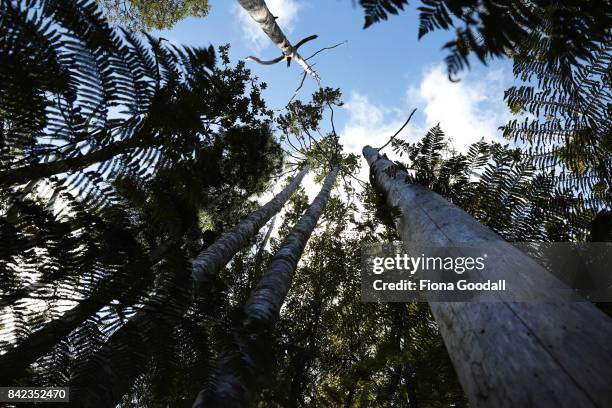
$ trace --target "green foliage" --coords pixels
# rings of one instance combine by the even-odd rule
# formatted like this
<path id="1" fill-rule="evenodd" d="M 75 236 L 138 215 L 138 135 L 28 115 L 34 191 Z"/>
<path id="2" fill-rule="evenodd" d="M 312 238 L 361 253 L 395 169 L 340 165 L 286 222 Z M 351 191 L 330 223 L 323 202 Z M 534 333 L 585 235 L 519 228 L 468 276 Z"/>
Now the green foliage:
<path id="1" fill-rule="evenodd" d="M 111 297 L 14 381 L 23 385 L 64 385 L 82 369 L 107 338 L 164 289 L 178 298 L 189 285 L 189 258 L 257 205 L 249 197 L 265 191 L 282 166 L 281 148 L 272 135 L 273 125 L 281 132 L 290 170 L 309 164 L 319 179 L 334 165 L 340 165 L 345 197 L 332 196 L 306 249 L 272 339 L 275 364 L 263 381 L 256 406 L 408 406 L 467 406 L 466 401 L 427 304 L 360 303 L 361 244 L 396 239 L 393 208 L 380 208 L 385 199 L 368 187 L 356 198 L 348 180 L 359 168 L 359 157 L 343 153 L 333 123 L 334 107 L 342 106 L 340 90 L 321 87 L 308 102 L 293 100 L 275 122 L 261 97 L 261 85 L 240 62 L 231 66 L 227 48 L 179 48 L 163 40 L 112 30 L 91 1 L 0 1 L 0 184 L 0 288 L 5 315 L 13 322 L 0 330 L 4 352 L 71 307 L 100 294 Z M 419 35 L 461 24 L 450 50 L 449 71 L 458 72 L 473 51 L 482 59 L 513 51 L 516 74 L 538 86 L 509 90 L 506 99 L 515 112 L 528 111 L 535 117 L 526 128 L 506 126 L 507 135 L 534 147 L 528 153 L 496 143 L 475 142 L 464 155 L 453 150 L 438 125 L 415 144 L 395 139 L 392 147 L 408 162 L 396 164 L 409 172 L 407 182 L 423 184 L 446 197 L 509 240 L 605 240 L 610 231 L 610 213 L 600 209 L 609 199 L 609 49 L 600 44 L 602 16 L 577 9 L 573 1 L 535 11 L 524 3 L 501 5 L 497 2 L 451 1 L 422 1 Z M 281 240 L 272 238 L 268 252 L 263 232 L 251 247 L 238 254 L 211 285 L 210 296 L 196 298 L 175 327 L 168 327 L 146 343 L 161 345 L 120 405 L 124 406 L 189 406 L 209 376 L 212 361 L 235 342 L 231 335 L 243 318 L 242 308 Z M 188 14 L 199 14 L 194 2 L 147 2 L 147 16 L 142 2 L 131 1 L 145 28 L 172 23 Z M 370 24 L 402 9 L 407 1 L 362 1 Z M 309 204 L 303 189 L 292 197 L 278 235 L 284 237 Z M 151 262 L 150 252 L 170 241 L 160 263 Z M 323 133 L 321 124 L 329 112 L 332 129 Z M 584 42 L 584 30 L 593 30 L 592 43 Z M 162 7 L 180 4 L 167 15 Z M 560 32 L 558 22 L 569 21 Z M 592 180 L 581 185 L 576 178 Z"/>
<path id="2" fill-rule="evenodd" d="M 270 176 L 282 167 L 281 149 L 271 132 L 271 115 L 259 93 L 265 85 L 253 78 L 242 62 L 230 64 L 227 45 L 219 48 L 219 64 L 214 48 L 179 48 L 149 36 L 143 38 L 110 28 L 92 1 L 1 1 L 0 6 L 0 150 L 0 283 L 2 315 L 13 323 L 0 329 L 3 353 L 90 298 L 104 301 L 68 335 L 63 337 L 24 374 L 7 370 L 0 377 L 22 385 L 64 385 L 120 326 L 152 299 L 160 287 L 181 288 L 189 276 L 189 258 L 253 206 L 250 197 L 268 189 Z M 167 351 L 163 359 L 150 362 L 151 369 L 141 380 L 168 393 L 159 378 L 166 371 L 176 373 L 175 385 L 197 367 L 205 367 L 208 360 L 205 348 L 195 351 L 197 336 L 192 344 L 176 343 L 170 336 L 148 340 L 162 343 Z M 197 325 L 198 313 L 211 308 L 209 303 L 193 305 L 186 319 L 174 331 L 179 337 L 188 333 L 209 333 Z M 209 218 L 208 232 L 199 230 L 199 214 L 205 212 Z M 163 247 L 159 264 L 151 260 L 151 254 Z M 163 401 L 176 401 L 171 393 Z"/>
<path id="3" fill-rule="evenodd" d="M 406 406 L 407 393 L 411 386 L 415 389 L 420 405 L 425 407 L 466 406 L 466 402 L 435 324 L 426 304 L 403 304 L 361 303 L 360 296 L 361 245 L 365 242 L 375 242 L 385 235 L 389 240 L 393 233 L 391 228 L 382 233 L 371 211 L 357 213 L 357 206 L 333 195 L 314 235 L 309 242 L 301 264 L 297 271 L 275 332 L 274 355 L 276 362 L 271 375 L 263 380 L 263 389 L 255 406 L 268 407 L 316 406 L 370 406 L 383 407 Z M 291 205 L 279 235 L 298 218 L 305 200 L 298 195 Z M 365 204 L 369 199 L 364 194 Z"/>
<path id="4" fill-rule="evenodd" d="M 407 182 L 424 185 L 443 196 L 510 241 L 584 241 L 587 237 L 590 223 L 599 209 L 588 205 L 586 201 L 552 171 L 539 171 L 530 158 L 517 148 L 513 149 L 495 142 L 488 143 L 481 141 L 471 145 L 466 154 L 458 153 L 448 148 L 448 143 L 439 126 L 435 126 L 419 142 L 412 144 L 399 139 L 394 139 L 392 146 L 400 156 L 407 155 L 408 163 L 402 165 L 409 172 Z"/>
<path id="5" fill-rule="evenodd" d="M 326 87 L 318 89 L 312 96 L 311 101 L 305 102 L 299 100 L 291 101 L 286 108 L 286 112 L 276 117 L 276 123 L 281 133 L 280 139 L 288 144 L 293 149 L 285 153 L 294 161 L 287 163 L 291 166 L 307 164 L 315 171 L 315 181 L 320 182 L 324 179 L 331 168 L 335 165 L 339 165 L 339 178 L 344 179 L 343 187 L 349 196 L 352 191 L 351 184 L 346 181 L 346 177 L 351 177 L 358 167 L 359 157 L 353 154 L 343 153 L 334 124 L 334 107 L 343 107 L 340 89 Z M 329 109 L 331 130 L 323 134 L 321 123 L 325 118 L 325 111 Z"/>
<path id="6" fill-rule="evenodd" d="M 157 171 L 172 164 L 190 162 L 202 150 L 212 147 L 216 133 L 233 128 L 260 128 L 270 120 L 260 95 L 261 85 L 252 79 L 241 61 L 234 68 L 228 64 L 226 47 L 221 49 L 222 65 L 216 68 L 214 48 L 178 48 L 148 36 L 146 44 L 129 32 L 117 33 L 111 30 L 91 3 L 45 2 L 44 12 L 28 14 L 24 4 L 5 2 L 6 34 L 2 51 L 2 60 L 13 61 L 3 73 L 2 84 L 11 96 L 17 90 L 33 86 L 40 87 L 34 92 L 42 102 L 32 105 L 19 96 L 3 99 L 0 111 L 4 142 L 0 151 L 0 182 L 7 186 L 47 177 L 54 178 L 67 171 L 71 177 L 60 177 L 71 189 L 86 190 L 100 201 L 110 202 L 114 201 L 113 192 L 101 187 L 100 181 L 136 175 L 145 180 Z M 45 49 L 47 54 L 31 63 L 14 59 L 40 55 Z M 55 93 L 49 83 L 66 85 Z M 56 71 L 45 71 L 44 66 L 58 66 Z M 49 22 L 57 23 L 51 30 Z M 39 121 L 29 121 L 34 116 Z"/>
<path id="7" fill-rule="evenodd" d="M 594 41 L 586 55 L 570 63 L 563 61 L 553 64 L 547 62 L 545 51 L 554 43 L 554 27 L 548 25 L 543 33 L 534 33 L 520 45 L 513 55 L 515 74 L 525 85 L 511 87 L 505 94 L 505 99 L 514 114 L 524 114 L 524 119 L 513 119 L 503 127 L 504 137 L 523 143 L 526 152 L 533 160 L 535 166 L 546 171 L 554 171 L 564 187 L 571 188 L 580 195 L 587 205 L 598 208 L 610 207 L 612 203 L 612 131 L 610 120 L 610 111 L 612 104 L 612 47 L 610 34 L 599 42 Z M 551 15 L 549 11 L 542 13 L 543 17 Z"/>
<path id="8" fill-rule="evenodd" d="M 176 23 L 185 18 L 190 17 L 204 17 L 208 14 L 210 6 L 208 0 L 96 0 L 98 4 L 102 7 L 108 20 L 119 24 L 131 30 L 143 30 L 145 31 L 171 29 Z"/>
<path id="9" fill-rule="evenodd" d="M 384 1 L 376 0 L 360 0 L 360 5 L 364 8 L 365 18 L 364 28 L 368 27 L 374 23 L 383 20 L 387 20 L 388 16 L 388 13 L 393 14 L 398 14 L 399 10 L 403 10 L 404 6 L 408 4 L 407 0 L 388 0 Z"/>
<path id="10" fill-rule="evenodd" d="M 455 27 L 455 38 L 443 46 L 451 52 L 446 59 L 449 77 L 454 77 L 469 64 L 469 54 L 475 54 L 479 60 L 483 62 L 492 57 L 500 57 L 512 52 L 531 36 L 546 34 L 549 40 L 545 48 L 541 49 L 545 63 L 553 65 L 560 63 L 571 66 L 589 55 L 594 46 L 608 38 L 612 22 L 611 14 L 612 6 L 609 0 L 590 1 L 587 6 L 581 0 L 573 0 L 560 2 L 547 0 L 503 2 L 488 0 L 421 0 L 422 5 L 418 9 L 420 13 L 419 38 L 436 29 L 448 30 Z M 382 20 L 386 20 L 389 14 L 396 14 L 408 4 L 408 0 L 359 0 L 365 14 L 365 27 Z"/>

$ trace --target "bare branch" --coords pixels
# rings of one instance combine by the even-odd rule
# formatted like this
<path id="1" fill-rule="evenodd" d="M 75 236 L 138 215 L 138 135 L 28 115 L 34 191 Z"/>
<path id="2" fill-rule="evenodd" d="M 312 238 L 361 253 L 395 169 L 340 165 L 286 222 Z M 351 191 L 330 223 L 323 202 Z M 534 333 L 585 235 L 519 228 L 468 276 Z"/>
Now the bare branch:
<path id="1" fill-rule="evenodd" d="M 292 143 L 290 139 L 290 135 L 287 135 L 287 136 L 286 140 L 289 144 L 294 150 L 296 152 L 300 154 L 303 154 L 303 152 L 299 149 Z"/>
<path id="2" fill-rule="evenodd" d="M 366 188 L 368 185 L 368 183 L 360 179 L 352 174 L 348 174 L 349 176 L 353 178 L 364 188 Z"/>
<path id="3" fill-rule="evenodd" d="M 308 61 L 309 60 L 318 54 L 326 50 L 330 50 L 335 48 L 339 46 L 344 44 L 348 44 L 348 41 L 346 40 L 342 42 L 329 47 L 325 47 L 320 49 L 304 60 Z"/>
<path id="4" fill-rule="evenodd" d="M 264 0 L 237 0 L 242 7 L 253 19 L 272 41 L 282 52 L 286 59 L 292 59 L 298 64 L 320 84 L 320 78 L 312 68 L 301 56 L 297 51 L 297 47 L 293 47 L 277 23 L 276 20 L 268 8 Z M 317 37 L 310 36 L 298 43 L 300 45 Z"/>
<path id="5" fill-rule="evenodd" d="M 273 111 L 278 112 L 285 110 L 289 105 L 297 96 L 298 93 L 304 85 L 307 73 L 306 71 L 302 74 L 302 78 L 299 85 L 294 92 L 292 96 L 285 106 L 282 108 L 280 108 Z M 317 64 L 312 64 L 312 68 L 313 67 Z"/>
<path id="6" fill-rule="evenodd" d="M 271 60 L 262 60 L 255 56 L 247 56 L 244 60 L 246 61 L 251 60 L 256 62 L 262 65 L 273 65 L 286 59 L 290 60 L 290 57 L 284 56 L 284 54 L 280 56 Z M 307 42 L 318 38 L 318 35 L 312 35 L 299 41 L 294 48 L 296 50 L 302 45 Z"/>
<path id="7" fill-rule="evenodd" d="M 411 113 L 408 118 L 398 131 L 382 146 L 377 149 L 379 152 L 384 148 L 391 143 L 394 138 L 402 131 L 409 122 L 416 111 L 417 110 L 415 107 Z"/>
<path id="8" fill-rule="evenodd" d="M 287 58 L 283 55 L 280 56 L 271 60 L 262 60 L 254 56 L 248 56 L 244 59 L 247 60 L 252 60 L 262 65 L 272 65 L 277 63 Z"/>
<path id="9" fill-rule="evenodd" d="M 289 101 L 286 106 L 288 106 L 296 97 L 299 91 L 300 91 L 304 84 L 306 78 L 307 72 L 304 72 L 300 83 L 298 87 L 297 87 Z"/>
<path id="10" fill-rule="evenodd" d="M 310 36 L 305 38 L 299 41 L 294 47 L 295 51 L 296 50 L 301 46 L 307 42 L 311 41 L 319 37 L 317 36 L 319 35 L 312 35 Z"/>

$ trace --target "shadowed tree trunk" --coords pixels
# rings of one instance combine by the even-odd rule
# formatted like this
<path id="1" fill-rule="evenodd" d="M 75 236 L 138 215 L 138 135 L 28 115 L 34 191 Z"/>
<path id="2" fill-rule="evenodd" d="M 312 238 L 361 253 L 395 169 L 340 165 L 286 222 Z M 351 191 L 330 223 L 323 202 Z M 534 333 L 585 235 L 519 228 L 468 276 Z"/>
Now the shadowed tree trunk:
<path id="1" fill-rule="evenodd" d="M 265 252 L 265 248 L 270 238 L 275 225 L 276 217 L 275 215 L 271 221 L 265 236 L 260 246 L 259 247 L 254 260 L 254 268 L 256 271 L 259 267 L 263 258 L 264 252 Z"/>
<path id="2" fill-rule="evenodd" d="M 416 391 L 416 387 L 415 374 L 410 365 L 411 364 L 405 363 L 403 372 L 404 384 L 406 388 L 407 398 L 407 408 L 418 408 L 418 403 Z"/>
<path id="3" fill-rule="evenodd" d="M 487 242 L 495 242 L 502 248 L 503 256 L 488 256 L 487 271 L 494 280 L 528 272 L 530 285 L 522 289 L 539 303 L 509 302 L 431 302 L 430 306 L 463 388 L 473 407 L 513 407 L 537 405 L 543 407 L 573 407 L 610 406 L 612 399 L 612 321 L 588 302 L 547 301 L 545 290 L 556 279 L 543 268 L 465 212 L 425 187 L 407 184 L 405 180 L 407 173 L 401 170 L 385 172 L 395 164 L 380 155 L 376 149 L 366 145 L 362 151 L 370 167 L 372 183 L 377 190 L 383 192 L 388 205 L 399 208 L 401 215 L 397 223 L 397 231 L 404 242 L 430 242 L 435 245 Z"/>
<path id="4" fill-rule="evenodd" d="M 124 279 L 109 277 L 100 282 L 96 291 L 88 298 L 84 299 L 76 306 L 65 313 L 60 318 L 53 320 L 18 343 L 18 345 L 0 356 L 0 384 L 14 384 L 14 380 L 20 376 L 30 364 L 47 353 L 57 344 L 81 324 L 121 294 L 121 285 L 125 284 Z M 157 263 L 175 241 L 171 238 L 149 253 L 148 257 L 151 265 Z M 138 271 L 130 271 L 133 273 Z"/>
<path id="5" fill-rule="evenodd" d="M 305 347 L 297 351 L 296 362 L 292 363 L 296 368 L 289 391 L 289 408 L 295 408 L 304 406 L 304 392 L 307 388 L 309 384 L 308 379 L 308 373 L 314 361 L 317 343 L 319 339 L 319 331 L 321 324 L 321 315 L 323 312 L 323 299 L 320 287 L 316 290 L 314 298 L 316 299 L 313 312 L 312 322 L 309 325 L 309 332 L 307 342 Z M 321 279 L 321 275 L 323 271 L 319 269 L 319 279 Z"/>
<path id="6" fill-rule="evenodd" d="M 241 327 L 234 332 L 234 347 L 221 355 L 217 361 L 210 380 L 206 386 L 198 395 L 193 405 L 194 408 L 215 407 L 241 407 L 248 406 L 257 388 L 257 381 L 265 372 L 270 363 L 271 332 L 278 318 L 281 307 L 288 292 L 294 272 L 308 240 L 326 206 L 338 169 L 334 167 L 326 178 L 321 190 L 306 212 L 285 239 L 271 261 L 266 271 L 244 308 L 245 315 Z"/>
<path id="7" fill-rule="evenodd" d="M 315 356 L 316 345 L 318 340 L 319 331 L 323 306 L 320 290 L 317 290 L 318 299 L 314 307 L 313 320 L 307 342 L 306 346 L 298 351 L 297 360 L 294 364 L 297 370 L 291 382 L 290 389 L 290 393 L 289 408 L 297 408 L 304 405 L 304 393 L 308 385 L 308 375 Z"/>
<path id="8" fill-rule="evenodd" d="M 276 22 L 275 18 L 269 10 L 264 0 L 237 0 L 242 7 L 253 19 L 273 42 L 283 53 L 288 58 L 290 58 L 300 65 L 306 72 L 319 82 L 319 77 L 309 64 L 306 62 L 288 40 Z"/>
<path id="9" fill-rule="evenodd" d="M 221 268 L 225 266 L 238 251 L 247 246 L 259 229 L 263 227 L 283 206 L 300 184 L 308 168 L 304 168 L 294 178 L 288 186 L 262 207 L 245 218 L 231 230 L 223 234 L 211 245 L 202 251 L 192 262 L 191 280 L 179 279 L 160 289 L 159 293 L 139 311 L 123 326 L 115 332 L 96 354 L 77 370 L 77 374 L 71 381 L 71 401 L 75 406 L 86 407 L 115 407 L 143 369 L 150 356 L 159 351 L 161 346 L 160 338 L 168 334 L 186 312 L 194 296 L 194 289 L 204 296 L 211 290 L 214 279 Z M 194 288 L 189 287 L 192 282 Z"/>
<path id="10" fill-rule="evenodd" d="M 137 135 L 127 139 L 115 142 L 107 146 L 82 154 L 64 159 L 59 159 L 48 162 L 37 163 L 6 170 L 0 174 L 0 187 L 7 187 L 14 184 L 20 184 L 39 179 L 67 172 L 72 172 L 84 169 L 94 164 L 108 160 L 133 148 L 150 145 L 151 142 L 141 136 Z"/>

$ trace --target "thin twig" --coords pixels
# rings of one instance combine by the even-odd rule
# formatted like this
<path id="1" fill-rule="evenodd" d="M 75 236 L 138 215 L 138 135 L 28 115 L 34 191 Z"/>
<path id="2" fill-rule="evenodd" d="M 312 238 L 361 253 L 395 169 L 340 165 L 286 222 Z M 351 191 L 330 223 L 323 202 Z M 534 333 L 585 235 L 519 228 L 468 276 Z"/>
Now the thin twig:
<path id="1" fill-rule="evenodd" d="M 294 155 L 290 152 L 284 149 L 282 149 L 284 153 L 293 158 L 297 160 L 298 160 L 298 162 L 302 160 L 303 159 Z"/>
<path id="2" fill-rule="evenodd" d="M 303 86 L 308 73 L 305 70 L 304 72 L 301 81 L 299 85 L 294 92 L 292 96 L 286 106 L 288 106 L 296 97 L 299 91 L 300 91 Z"/>
<path id="3" fill-rule="evenodd" d="M 302 151 L 295 146 L 291 141 L 290 139 L 290 135 L 287 135 L 286 141 L 287 141 L 289 145 L 293 148 L 295 152 L 302 154 Z"/>
<path id="4" fill-rule="evenodd" d="M 283 172 L 275 177 L 275 181 L 277 181 L 281 179 L 284 176 L 288 174 L 293 174 L 298 169 L 296 168 L 292 168 L 288 170 Z"/>
<path id="5" fill-rule="evenodd" d="M 398 131 L 382 146 L 377 149 L 379 152 L 384 148 L 391 143 L 394 138 L 402 131 L 409 122 L 416 111 L 417 110 L 415 107 L 411 113 L 408 118 Z"/>
<path id="6" fill-rule="evenodd" d="M 326 101 L 326 105 L 327 104 L 329 108 L 331 113 L 330 122 L 332 127 L 332 131 L 335 137 L 337 138 L 337 134 L 335 129 L 334 120 L 334 112 L 333 108 L 329 102 L 330 101 Z"/>
<path id="7" fill-rule="evenodd" d="M 366 187 L 368 184 L 362 180 L 352 174 L 348 174 L 348 175 L 356 180 L 362 187 Z"/>
<path id="8" fill-rule="evenodd" d="M 301 134 L 297 134 L 299 135 L 295 136 L 296 139 L 300 146 L 301 146 L 302 150 L 303 151 L 307 151 L 307 149 L 302 141 L 304 140 L 303 136 Z M 297 136 L 301 136 L 301 138 L 299 137 Z"/>
<path id="9" fill-rule="evenodd" d="M 304 71 L 302 78 L 299 85 L 294 92 L 292 96 L 285 106 L 281 108 L 273 110 L 275 111 L 273 112 L 279 112 L 283 111 L 288 108 L 288 107 L 293 100 L 297 97 L 298 93 L 304 85 L 306 77 L 308 73 L 308 72 Z M 316 64 L 312 64 L 312 68 L 313 67 L 317 64 L 315 63 Z"/>
<path id="10" fill-rule="evenodd" d="M 329 47 L 325 47 L 320 49 L 314 53 L 310 56 L 305 59 L 306 61 L 312 58 L 321 52 L 325 51 L 326 50 L 330 50 L 335 48 L 341 45 L 346 44 L 348 43 L 348 39 L 344 41 Z"/>

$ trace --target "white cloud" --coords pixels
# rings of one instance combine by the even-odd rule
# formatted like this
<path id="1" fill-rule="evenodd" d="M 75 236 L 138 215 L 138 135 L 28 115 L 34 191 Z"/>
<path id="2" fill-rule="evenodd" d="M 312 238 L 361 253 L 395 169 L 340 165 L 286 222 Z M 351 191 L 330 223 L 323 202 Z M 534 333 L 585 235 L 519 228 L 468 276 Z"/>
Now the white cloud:
<path id="1" fill-rule="evenodd" d="M 365 145 L 369 145 L 373 147 L 380 147 L 399 129 L 405 120 L 399 113 L 406 114 L 405 110 L 378 105 L 371 102 L 368 97 L 356 92 L 352 92 L 344 106 L 349 115 L 346 124 L 340 132 L 340 142 L 343 146 L 345 153 L 352 153 L 362 158 L 362 150 Z M 361 168 L 356 177 L 367 182 L 368 178 L 368 171 L 367 166 L 363 160 Z M 412 138 L 417 134 L 413 125 L 409 125 L 402 133 L 402 137 L 408 137 Z M 389 148 L 388 156 L 394 158 Z"/>
<path id="2" fill-rule="evenodd" d="M 243 8 L 236 4 L 233 11 L 238 15 L 245 40 L 248 45 L 253 52 L 258 53 L 272 44 L 271 40 L 267 36 Z M 276 21 L 286 35 L 292 32 L 300 5 L 294 0 L 266 0 L 267 7 L 273 15 L 277 17 Z"/>
<path id="3" fill-rule="evenodd" d="M 506 122 L 510 115 L 503 101 L 503 93 L 507 84 L 504 80 L 504 74 L 502 70 L 489 71 L 485 77 L 474 80 L 468 74 L 467 78 L 457 83 L 450 82 L 442 65 L 436 65 L 427 70 L 418 86 L 409 88 L 406 98 L 424 111 L 425 117 L 424 126 L 428 128 L 438 123 L 447 136 L 452 138 L 454 147 L 461 151 L 465 150 L 470 144 L 479 140 L 483 137 L 487 140 L 500 140 L 498 127 Z"/>
<path id="4" fill-rule="evenodd" d="M 345 100 L 344 108 L 348 114 L 347 123 L 339 130 L 340 141 L 346 153 L 352 153 L 362 158 L 362 149 L 366 145 L 380 147 L 400 128 L 413 108 L 418 108 L 417 113 L 399 137 L 412 142 L 418 141 L 428 129 L 439 122 L 446 135 L 453 138 L 453 145 L 457 150 L 465 151 L 469 145 L 483 137 L 487 140 L 500 140 L 500 132 L 496 129 L 510 117 L 502 98 L 504 89 L 509 85 L 503 70 L 490 71 L 485 75 L 475 78 L 468 76 L 458 83 L 450 83 L 442 65 L 437 65 L 425 70 L 417 85 L 407 86 L 405 101 L 399 106 L 390 106 L 373 102 L 367 96 L 357 92 L 351 92 Z M 302 183 L 311 201 L 322 187 L 314 182 L 312 174 L 308 174 Z M 356 176 L 367 183 L 369 171 L 364 159 L 359 172 Z M 388 148 L 384 152 L 393 160 L 400 159 Z M 272 192 L 259 199 L 262 203 L 271 198 Z M 277 184 L 274 193 L 280 192 L 281 186 Z M 354 187 L 359 188 L 358 183 L 353 183 Z"/>
<path id="5" fill-rule="evenodd" d="M 465 151 L 470 144 L 479 140 L 483 137 L 487 140 L 501 140 L 501 135 L 497 128 L 505 123 L 510 116 L 503 100 L 503 91 L 509 86 L 503 70 L 490 71 L 485 75 L 475 79 L 469 76 L 457 84 L 450 82 L 442 65 L 434 65 L 425 70 L 417 85 L 408 86 L 404 103 L 400 106 L 389 106 L 372 102 L 367 96 L 354 91 L 350 94 L 344 107 L 348 112 L 349 117 L 341 132 L 340 141 L 346 151 L 362 157 L 361 150 L 366 145 L 377 147 L 382 146 L 402 125 L 413 108 L 418 108 L 417 113 L 399 137 L 414 142 L 420 139 L 429 128 L 439 123 L 446 135 L 452 139 L 453 146 L 460 151 Z M 367 165 L 363 159 L 361 169 L 357 177 L 367 182 L 368 178 Z M 400 159 L 388 148 L 384 152 L 393 160 Z"/>

